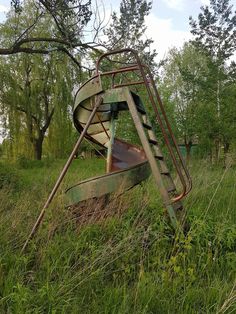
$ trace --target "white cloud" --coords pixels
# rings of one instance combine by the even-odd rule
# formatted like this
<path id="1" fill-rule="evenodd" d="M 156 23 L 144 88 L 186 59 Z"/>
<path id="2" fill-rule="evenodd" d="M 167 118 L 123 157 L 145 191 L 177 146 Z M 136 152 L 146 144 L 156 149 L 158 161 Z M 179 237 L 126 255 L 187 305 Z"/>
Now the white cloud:
<path id="1" fill-rule="evenodd" d="M 0 13 L 4 13 L 8 11 L 9 9 L 10 8 L 4 5 L 0 4 Z"/>
<path id="2" fill-rule="evenodd" d="M 184 9 L 184 4 L 185 0 L 162 0 L 168 7 L 176 10 L 180 10 L 180 11 Z"/>
<path id="3" fill-rule="evenodd" d="M 152 48 L 156 49 L 158 53 L 158 60 L 162 59 L 166 54 L 170 48 L 175 47 L 180 48 L 184 42 L 189 40 L 191 37 L 191 33 L 188 31 L 175 30 L 171 19 L 163 19 L 157 18 L 154 14 L 150 14 L 146 19 L 147 30 L 146 34 L 148 38 L 152 38 L 154 41 Z"/>
<path id="4" fill-rule="evenodd" d="M 200 3 L 203 5 L 208 5 L 209 7 L 210 3 L 210 0 L 200 0 Z"/>

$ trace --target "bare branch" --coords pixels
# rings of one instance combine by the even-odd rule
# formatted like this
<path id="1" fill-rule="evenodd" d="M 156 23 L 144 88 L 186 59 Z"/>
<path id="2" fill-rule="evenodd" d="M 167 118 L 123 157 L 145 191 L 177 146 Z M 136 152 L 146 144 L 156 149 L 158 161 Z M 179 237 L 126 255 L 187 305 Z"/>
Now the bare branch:
<path id="1" fill-rule="evenodd" d="M 46 48 L 44 47 L 42 48 L 22 47 L 23 44 L 36 42 L 47 43 L 53 43 L 57 44 L 58 43 L 66 46 L 71 48 L 75 48 L 90 49 L 100 54 L 100 50 L 96 48 L 96 44 L 92 46 L 92 43 L 81 43 L 73 44 L 73 45 L 69 42 L 61 38 L 49 38 L 39 37 L 37 38 L 30 38 L 22 39 L 14 44 L 11 48 L 0 48 L 0 55 L 7 55 L 19 53 L 23 52 L 26 53 L 30 53 L 47 54 L 53 51 L 63 51 L 75 61 L 75 60 L 71 53 L 69 53 L 66 49 L 66 48 L 59 47 L 51 48 Z"/>
<path id="2" fill-rule="evenodd" d="M 43 11 L 42 13 L 38 15 L 33 23 L 26 29 L 24 31 L 18 38 L 14 44 L 12 45 L 14 46 L 21 41 L 24 36 L 26 35 L 28 36 L 30 31 L 34 28 L 40 19 L 44 14 Z"/>

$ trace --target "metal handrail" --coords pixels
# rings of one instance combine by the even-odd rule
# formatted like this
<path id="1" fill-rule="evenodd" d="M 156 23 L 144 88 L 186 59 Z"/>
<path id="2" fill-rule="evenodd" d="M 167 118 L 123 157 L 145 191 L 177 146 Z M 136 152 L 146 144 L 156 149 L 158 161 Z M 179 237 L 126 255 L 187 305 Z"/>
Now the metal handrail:
<path id="1" fill-rule="evenodd" d="M 95 77 L 103 76 L 108 75 L 113 75 L 113 80 L 115 74 L 119 73 L 136 71 L 139 70 L 142 76 L 142 82 L 132 82 L 123 84 L 115 85 L 114 88 L 138 84 L 144 84 L 148 93 L 149 98 L 153 108 L 162 133 L 164 138 L 165 143 L 168 149 L 177 173 L 180 179 L 182 186 L 182 191 L 179 195 L 175 196 L 172 200 L 177 201 L 183 198 L 187 194 L 189 193 L 192 187 L 192 183 L 190 175 L 184 161 L 173 133 L 165 111 L 164 106 L 161 99 L 156 87 L 152 74 L 150 70 L 146 65 L 142 64 L 140 59 L 136 51 L 129 48 L 125 48 L 105 53 L 97 60 L 96 67 L 96 73 Z M 124 52 L 128 52 L 133 54 L 136 60 L 137 64 L 127 67 L 120 68 L 116 70 L 109 71 L 103 72 L 99 72 L 99 67 L 101 60 L 108 57 L 108 56 L 122 53 Z M 166 130 L 165 125 L 168 129 L 169 135 L 174 145 L 175 152 L 172 147 Z M 159 111 L 160 110 L 162 115 L 164 119 L 164 124 Z M 149 77 L 150 81 L 148 80 L 145 71 L 146 70 Z M 150 86 L 150 82 L 154 92 L 154 96 Z M 175 154 L 177 154 L 179 161 L 177 161 Z M 157 101 L 156 104 L 155 97 Z"/>

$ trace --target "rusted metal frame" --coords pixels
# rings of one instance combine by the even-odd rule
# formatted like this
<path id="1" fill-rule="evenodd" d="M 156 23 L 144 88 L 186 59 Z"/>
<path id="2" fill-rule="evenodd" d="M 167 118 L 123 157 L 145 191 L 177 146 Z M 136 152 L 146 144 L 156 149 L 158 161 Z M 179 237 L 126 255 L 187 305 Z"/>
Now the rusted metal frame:
<path id="1" fill-rule="evenodd" d="M 115 74 L 119 73 L 128 72 L 135 71 L 136 69 L 136 71 L 140 69 L 136 66 L 129 66 L 131 67 L 126 67 L 114 70 L 103 72 L 100 73 L 97 71 L 95 76 L 93 77 L 96 77 L 98 75 L 102 76 Z"/>
<path id="2" fill-rule="evenodd" d="M 107 162 L 106 171 L 108 174 L 111 170 L 112 160 L 112 148 L 114 143 L 115 131 L 115 113 L 113 110 L 111 114 L 110 127 L 110 139 L 108 148 L 107 153 Z"/>
<path id="3" fill-rule="evenodd" d="M 178 222 L 176 217 L 175 212 L 172 206 L 172 201 L 169 195 L 163 182 L 162 177 L 152 150 L 149 142 L 148 141 L 146 134 L 143 128 L 142 122 L 140 118 L 139 114 L 137 110 L 131 94 L 129 90 L 127 88 L 125 91 L 125 97 L 132 117 L 141 142 L 147 158 L 149 162 L 154 178 L 159 189 L 163 200 L 168 212 L 172 225 L 176 230 L 178 226 Z"/>
<path id="4" fill-rule="evenodd" d="M 98 59 L 96 63 L 96 74 L 100 73 L 99 72 L 99 67 L 101 60 L 107 57 L 108 56 L 118 54 L 124 52 L 131 52 L 134 50 L 129 48 L 125 48 L 123 49 L 118 49 L 102 54 Z M 127 68 L 129 68 L 128 66 Z"/>
<path id="5" fill-rule="evenodd" d="M 116 85 L 113 85 L 113 88 L 126 87 L 126 86 L 139 85 L 144 84 L 144 81 L 138 81 L 140 82 L 136 82 L 124 83 Z"/>
<path id="6" fill-rule="evenodd" d="M 69 167 L 73 161 L 74 157 L 77 152 L 82 141 L 95 115 L 98 108 L 101 104 L 103 100 L 101 97 L 99 97 L 88 120 L 73 149 L 66 163 L 57 180 L 53 188 L 36 221 L 30 233 L 30 234 L 24 244 L 23 249 L 22 247 L 22 252 L 25 250 L 29 242 L 32 238 L 36 232 L 42 221 L 45 214 L 46 210 L 50 204 L 54 197 L 59 187 L 67 172 Z"/>
<path id="7" fill-rule="evenodd" d="M 153 108 L 156 114 L 157 119 L 159 123 L 165 141 L 171 156 L 173 162 L 183 187 L 183 192 L 179 195 L 172 199 L 175 201 L 182 199 L 186 193 L 186 184 L 185 179 L 180 169 L 174 153 L 173 151 L 167 135 L 156 105 L 153 95 L 149 86 L 148 81 L 146 75 L 144 71 L 144 66 L 135 50 L 128 48 L 124 48 L 126 49 L 121 49 L 112 51 L 102 55 L 98 60 L 96 66 L 96 72 L 98 75 L 99 71 L 99 65 L 102 59 L 109 55 L 112 55 L 124 52 L 129 52 L 133 54 L 135 58 L 140 72 L 143 78 L 144 84 L 148 92 L 149 97 Z M 173 133 L 171 129 L 168 129 L 170 133 L 172 140 L 174 137 Z M 155 91 L 155 87 L 154 80 L 151 80 L 152 84 Z M 130 70 L 134 67 L 127 67 L 126 70 Z M 103 75 L 107 74 L 105 71 L 104 73 L 100 73 L 99 75 Z M 112 72 L 112 74 L 117 73 L 118 73 L 117 70 Z M 152 75 L 150 75 L 150 78 L 152 78 Z M 163 117 L 166 118 L 166 115 Z M 177 142 L 172 141 L 175 143 Z M 119 70 L 122 71 L 122 69 Z"/>
<path id="8" fill-rule="evenodd" d="M 171 176 L 172 175 L 168 175 L 167 177 L 166 175 L 167 186 L 168 184 L 167 189 L 170 187 L 175 189 L 175 193 L 176 191 L 176 187 Z M 153 149 L 157 157 L 160 156 L 163 158 L 163 155 L 161 150 L 159 146 L 155 145 L 154 144 Z M 153 130 L 152 128 L 151 130 L 147 130 L 148 136 L 152 138 L 157 141 L 157 139 L 156 135 Z M 145 115 L 143 115 L 142 118 L 143 122 L 149 125 L 151 125 L 151 123 L 149 119 L 147 114 Z M 162 170 L 164 167 L 167 168 L 165 161 L 162 159 L 159 160 L 160 169 Z"/>
<path id="9" fill-rule="evenodd" d="M 110 139 L 110 137 L 108 133 L 107 132 L 106 128 L 105 128 L 103 123 L 100 118 L 98 114 L 96 112 L 96 115 L 100 123 L 101 124 L 104 131 L 108 139 Z"/>
<path id="10" fill-rule="evenodd" d="M 173 201 L 177 201 L 183 198 L 186 194 L 186 188 L 187 188 L 185 179 L 180 168 L 173 150 L 169 141 L 169 139 L 162 121 L 161 117 L 159 113 L 151 90 L 145 73 L 144 70 L 144 66 L 142 65 L 140 60 L 137 54 L 135 53 L 138 64 L 140 67 L 140 71 L 143 77 L 145 86 L 148 92 L 151 103 L 154 110 L 160 126 L 165 141 L 171 156 L 173 162 L 181 182 L 183 188 L 182 193 L 172 199 Z M 168 129 L 168 130 L 173 141 L 176 147 L 175 147 L 178 152 L 177 142 L 176 144 L 176 142 L 172 131 L 170 127 L 170 125 Z M 151 80 L 152 85 L 155 91 L 155 84 L 151 74 L 149 70 L 149 76 Z M 168 120 L 166 116 L 164 108 L 162 108 L 164 112 L 164 117 L 165 121 L 169 126 Z M 185 168 L 183 165 L 183 169 L 185 170 Z"/>
<path id="11" fill-rule="evenodd" d="M 124 52 L 129 52 L 133 54 L 135 58 L 140 72 L 143 78 L 145 87 L 146 87 L 152 106 L 156 114 L 156 117 L 160 126 L 165 141 L 171 156 L 173 162 L 181 182 L 183 189 L 182 193 L 175 197 L 172 201 L 177 201 L 183 198 L 191 188 L 191 179 L 188 172 L 186 168 L 180 152 L 176 141 L 170 126 L 167 118 L 165 112 L 162 102 L 159 103 L 160 98 L 156 88 L 153 78 L 149 69 L 141 63 L 141 61 L 136 51 L 129 48 L 116 50 L 103 54 L 98 60 L 96 66 L 96 73 L 99 74 L 99 67 L 101 60 L 109 55 L 112 55 Z M 157 96 L 158 103 L 163 114 L 164 119 L 171 137 L 173 141 L 178 156 L 183 169 L 188 180 L 189 187 L 187 191 L 186 180 L 179 167 L 179 163 L 177 161 L 176 157 L 169 141 L 169 139 L 164 126 L 151 90 L 149 86 L 147 78 L 145 73 L 144 68 L 148 69 L 148 71 L 151 81 L 153 87 L 155 92 L 155 96 Z M 122 68 L 111 72 L 111 74 L 118 73 L 118 71 L 122 72 Z M 126 70 L 129 71 L 134 70 L 132 69 L 136 67 L 127 67 Z M 109 72 L 105 72 L 98 75 L 104 75 L 109 74 Z"/>
<path id="12" fill-rule="evenodd" d="M 148 67 L 145 67 L 147 71 L 150 78 L 151 83 L 153 87 L 155 94 L 156 97 L 159 104 L 159 106 L 164 117 L 165 122 L 169 132 L 172 136 L 171 137 L 173 141 L 176 151 L 180 161 L 181 165 L 184 170 L 186 176 L 188 180 L 188 185 L 189 185 L 186 191 L 185 195 L 189 193 L 192 187 L 192 181 L 189 173 L 185 163 L 179 149 L 176 139 L 173 134 L 168 118 L 167 118 L 163 103 L 162 102 L 161 98 L 158 92 L 152 75 Z"/>
<path id="13" fill-rule="evenodd" d="M 151 102 L 153 108 L 156 114 L 156 117 L 160 126 L 164 139 L 171 156 L 173 162 L 181 182 L 183 189 L 182 193 L 172 199 L 172 201 L 177 201 L 181 199 L 185 196 L 186 188 L 186 184 L 185 179 L 180 169 L 174 153 L 172 148 L 167 134 L 160 115 L 157 108 L 154 98 L 149 85 L 148 82 L 147 78 L 145 74 L 144 69 L 137 54 L 135 53 L 137 61 L 140 67 L 140 71 L 143 77 L 144 83 L 146 88 L 148 92 L 149 98 Z M 170 134 L 172 139 L 174 137 L 171 129 Z"/>
<path id="14" fill-rule="evenodd" d="M 176 159 L 176 157 L 171 146 L 167 133 L 162 121 L 161 117 L 159 113 L 149 85 L 148 82 L 146 75 L 144 71 L 144 66 L 142 65 L 140 60 L 137 54 L 135 52 L 138 65 L 139 65 L 141 74 L 142 74 L 145 86 L 148 92 L 149 97 L 153 108 L 156 114 L 157 119 L 159 123 L 164 139 L 170 154 L 175 167 L 181 182 L 183 189 L 182 193 L 172 199 L 174 202 L 179 200 L 183 198 L 186 194 L 186 182 L 181 170 L 180 171 L 179 165 Z M 171 138 L 174 139 L 174 136 L 172 131 L 170 127 L 168 130 L 170 133 Z M 152 84 L 155 87 L 154 81 L 152 79 Z M 152 78 L 151 73 L 149 73 L 150 78 Z M 166 115 L 165 116 L 165 117 L 168 123 L 168 121 Z"/>
<path id="15" fill-rule="evenodd" d="M 125 48 L 123 49 L 118 49 L 105 53 L 99 57 L 99 58 L 96 63 L 96 75 L 104 75 L 117 73 L 121 72 L 125 72 L 137 70 L 140 71 L 140 65 L 144 67 L 146 66 L 142 64 L 140 59 L 137 53 L 134 49 L 129 48 Z M 123 52 L 129 52 L 133 54 L 135 56 L 137 64 L 132 65 L 132 66 L 120 68 L 119 69 L 107 72 L 103 72 L 99 73 L 99 66 L 101 62 L 102 59 L 107 58 L 107 56 L 121 53 Z"/>
<path id="16" fill-rule="evenodd" d="M 154 90 L 156 99 L 157 99 L 159 107 L 160 107 L 162 113 L 168 130 L 172 140 L 182 167 L 188 180 L 188 185 L 189 183 L 188 190 L 186 186 L 186 191 L 184 195 L 188 194 L 190 191 L 192 187 L 192 183 L 190 175 L 183 159 L 182 154 L 181 154 L 176 140 L 171 128 L 168 118 L 167 118 L 163 103 L 157 90 L 156 85 L 154 81 L 153 76 L 150 70 L 147 66 L 142 64 L 142 68 L 146 69 L 150 79 L 150 81 L 147 80 L 148 83 L 152 83 L 151 84 Z M 154 103 L 152 104 L 156 105 L 153 107 L 156 113 L 155 106 L 157 110 L 157 106 L 154 99 Z M 172 149 L 171 144 L 169 147 Z M 144 71 L 144 75 L 146 76 L 145 73 Z M 147 88 L 148 87 L 150 89 L 148 84 Z M 151 90 L 150 91 L 152 94 Z M 160 117 L 159 113 L 158 114 Z"/>
<path id="17" fill-rule="evenodd" d="M 118 73 L 113 73 L 112 78 L 112 88 L 116 88 L 128 86 L 135 85 L 145 84 L 144 83 L 143 81 L 139 82 L 141 81 L 130 81 L 129 83 L 119 84 L 116 85 L 114 81 L 115 79 L 116 74 L 120 74 Z M 127 80 L 127 76 L 125 76 L 125 73 L 128 73 L 126 72 L 122 72 L 123 76 L 124 75 Z M 133 71 L 138 77 L 137 73 L 135 73 L 136 70 L 132 70 L 132 73 Z M 140 73 L 139 67 L 137 70 L 139 71 Z"/>

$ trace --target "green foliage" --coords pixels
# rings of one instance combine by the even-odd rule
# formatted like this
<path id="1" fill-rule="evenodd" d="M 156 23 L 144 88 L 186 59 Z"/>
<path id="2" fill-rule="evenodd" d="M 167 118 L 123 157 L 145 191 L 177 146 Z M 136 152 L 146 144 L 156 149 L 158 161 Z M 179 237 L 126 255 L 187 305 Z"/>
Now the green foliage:
<path id="1" fill-rule="evenodd" d="M 139 53 L 144 63 L 148 64 L 153 70 L 156 66 L 155 58 L 157 54 L 155 50 L 152 51 L 150 47 L 153 41 L 152 39 L 144 39 L 143 35 L 146 29 L 145 22 L 145 18 L 150 12 L 152 5 L 151 1 L 141 0 L 122 0 L 120 4 L 120 14 L 113 12 L 112 17 L 112 22 L 109 27 L 104 31 L 108 38 L 108 42 L 106 44 L 111 49 L 133 48 Z"/>
<path id="2" fill-rule="evenodd" d="M 62 162 L 55 162 L 53 166 L 44 170 L 35 168 L 21 170 L 21 174 L 26 183 L 17 197 L 11 204 L 11 192 L 0 190 L 0 215 L 1 228 L 0 245 L 3 250 L 0 259 L 0 313 L 78 313 L 78 308 L 81 313 L 215 313 L 223 313 L 226 308 L 233 313 L 235 309 L 235 251 L 236 235 L 234 205 L 236 201 L 234 169 L 225 170 L 213 168 L 208 164 L 201 160 L 201 172 L 197 161 L 191 168 L 195 188 L 185 204 L 188 214 L 190 229 L 186 236 L 179 234 L 175 235 L 164 218 L 159 196 L 152 180 L 140 185 L 121 197 L 112 199 L 106 210 L 111 213 L 105 220 L 93 221 L 88 224 L 80 225 L 71 212 L 63 206 L 63 196 L 59 194 L 46 214 L 44 224 L 24 255 L 20 254 L 20 249 L 58 173 L 62 166 Z M 99 158 L 91 161 L 75 160 L 66 183 L 101 173 L 104 163 Z"/>
<path id="3" fill-rule="evenodd" d="M 76 41 L 81 34 L 81 28 L 88 23 L 90 19 L 92 14 L 90 6 L 91 4 L 91 0 L 86 1 L 76 0 L 59 0 L 50 1 L 46 0 L 40 1 L 34 1 L 34 6 L 38 9 L 36 10 L 43 12 L 45 16 L 47 12 L 53 18 L 52 23 L 56 25 L 57 29 L 57 33 L 59 31 L 62 38 L 64 37 L 67 41 L 71 41 L 71 44 Z M 26 2 L 19 0 L 12 0 L 11 3 L 15 13 L 24 15 L 25 7 Z"/>
<path id="4" fill-rule="evenodd" d="M 14 190 L 15 191 L 19 189 L 20 187 L 21 182 L 19 174 L 15 168 L 11 165 L 5 164 L 1 162 L 0 165 L 0 189 L 5 189 L 9 188 Z"/>
<path id="5" fill-rule="evenodd" d="M 235 51 L 236 21 L 236 11 L 233 10 L 233 6 L 229 0 L 210 0 L 210 5 L 201 7 L 201 12 L 198 17 L 197 21 L 190 17 L 190 21 L 191 31 L 194 36 L 194 43 L 201 53 L 207 55 L 209 60 L 207 67 L 209 72 L 205 81 L 205 94 L 203 91 L 202 95 L 207 102 L 209 120 L 212 127 L 208 135 L 214 143 L 215 149 L 216 160 L 219 160 L 221 147 L 224 146 L 224 153 L 227 153 L 232 145 L 232 141 L 235 136 L 235 129 L 228 114 L 230 113 L 231 117 L 235 120 L 234 103 L 235 100 L 232 101 L 232 96 L 234 98 L 235 80 L 230 74 L 234 72 L 235 66 L 233 61 L 229 67 L 229 60 Z M 231 95 L 225 92 L 231 90 Z M 229 70 L 233 67 L 233 71 Z M 207 135 L 203 133 L 203 137 Z"/>
<path id="6" fill-rule="evenodd" d="M 72 92 L 74 84 L 78 84 L 77 76 L 79 71 L 69 61 L 68 57 L 61 52 L 47 54 L 41 53 L 32 55 L 20 54 L 6 57 L 1 59 L 0 81 L 2 87 L 0 92 L 1 110 L 3 114 L 3 124 L 10 142 L 11 157 L 15 158 L 24 154 L 27 158 L 41 159 L 42 154 L 46 154 L 61 158 L 67 154 L 68 150 L 72 143 L 72 126 L 70 113 L 73 100 Z M 1 38 L 1 44 L 6 45 L 24 32 L 24 28 L 31 28 L 32 17 L 41 20 L 32 27 L 30 36 L 35 38 L 39 37 L 50 38 L 55 30 L 55 26 L 52 17 L 46 14 L 43 18 L 39 18 L 40 14 L 38 6 L 29 1 L 25 1 L 23 6 L 21 14 L 16 16 L 10 12 L 6 22 L 0 26 Z M 43 143 L 46 137 L 48 137 L 48 143 L 47 148 L 43 153 Z M 36 41 L 32 46 L 40 51 L 41 43 Z M 61 5 L 71 5 L 70 1 Z M 33 44 L 25 44 L 29 49 Z M 51 29 L 44 26 L 51 24 Z"/>
<path id="7" fill-rule="evenodd" d="M 204 48 L 211 55 L 216 59 L 219 65 L 223 63 L 234 53 L 236 45 L 235 41 L 236 31 L 236 12 L 232 11 L 233 7 L 230 3 L 230 0 L 210 0 L 210 6 L 201 6 L 201 12 L 198 17 L 198 21 L 196 21 L 190 16 L 190 25 L 192 28 L 191 32 L 195 37 L 195 43 L 199 46 Z"/>
<path id="8" fill-rule="evenodd" d="M 40 160 L 32 160 L 25 157 L 25 156 L 22 155 L 18 157 L 15 162 L 16 166 L 20 169 L 28 169 L 37 168 L 41 168 L 45 165 L 48 165 L 48 160 L 46 159 L 42 161 Z"/>

